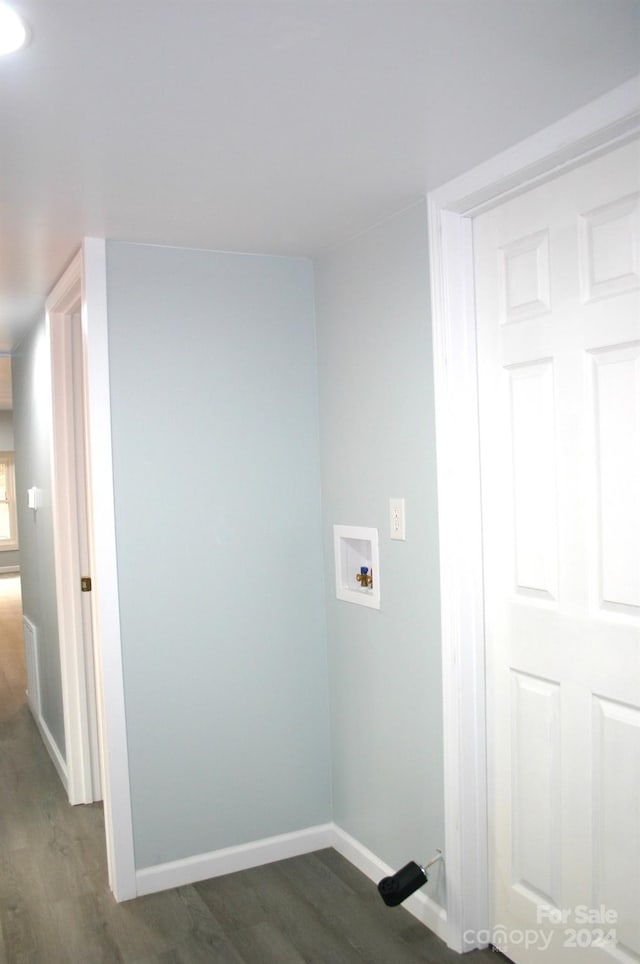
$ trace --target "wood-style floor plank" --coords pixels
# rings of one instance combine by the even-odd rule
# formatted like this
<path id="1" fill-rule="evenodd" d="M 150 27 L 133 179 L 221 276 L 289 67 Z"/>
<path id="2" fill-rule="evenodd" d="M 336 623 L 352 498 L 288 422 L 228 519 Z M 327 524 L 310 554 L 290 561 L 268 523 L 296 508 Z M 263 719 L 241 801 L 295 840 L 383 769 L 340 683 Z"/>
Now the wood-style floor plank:
<path id="1" fill-rule="evenodd" d="M 331 849 L 117 904 L 107 886 L 103 809 L 101 805 L 71 807 L 25 703 L 25 675 L 18 579 L 0 578 L 0 964 L 364 964 L 445 964 L 462 960 L 402 908 L 388 909 L 380 900 L 374 884 Z M 467 964 L 497 964 L 498 956 L 475 953 L 464 958 Z"/>

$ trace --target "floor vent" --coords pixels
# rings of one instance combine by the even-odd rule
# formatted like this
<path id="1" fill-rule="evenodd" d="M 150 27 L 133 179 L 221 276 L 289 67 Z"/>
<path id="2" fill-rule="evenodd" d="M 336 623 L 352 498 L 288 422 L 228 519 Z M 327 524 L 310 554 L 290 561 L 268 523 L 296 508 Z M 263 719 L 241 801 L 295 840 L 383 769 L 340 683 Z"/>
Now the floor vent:
<path id="1" fill-rule="evenodd" d="M 23 625 L 27 679 L 27 698 L 30 708 L 36 719 L 41 719 L 40 687 L 38 661 L 37 638 L 36 628 L 27 617 L 23 615 Z"/>

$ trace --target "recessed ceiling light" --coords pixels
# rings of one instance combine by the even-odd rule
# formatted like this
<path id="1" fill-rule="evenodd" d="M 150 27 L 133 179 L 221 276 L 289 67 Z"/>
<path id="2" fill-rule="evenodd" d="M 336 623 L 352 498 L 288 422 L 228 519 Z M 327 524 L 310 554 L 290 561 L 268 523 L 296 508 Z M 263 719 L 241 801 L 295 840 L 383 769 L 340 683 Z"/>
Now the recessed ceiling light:
<path id="1" fill-rule="evenodd" d="M 17 14 L 9 7 L 5 3 L 0 3 L 0 55 L 4 55 L 9 54 L 23 47 L 27 43 L 28 35 L 26 26 Z"/>

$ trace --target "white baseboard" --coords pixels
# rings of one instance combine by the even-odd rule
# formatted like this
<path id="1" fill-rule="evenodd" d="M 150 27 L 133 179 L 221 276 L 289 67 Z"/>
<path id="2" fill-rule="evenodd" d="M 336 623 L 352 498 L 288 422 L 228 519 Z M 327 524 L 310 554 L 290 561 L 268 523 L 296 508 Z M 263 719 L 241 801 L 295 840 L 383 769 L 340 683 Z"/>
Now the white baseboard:
<path id="1" fill-rule="evenodd" d="M 32 708 L 30 707 L 35 722 L 39 730 L 46 748 L 58 773 L 66 792 L 68 792 L 68 776 L 66 762 L 44 719 L 40 714 L 34 713 Z"/>
<path id="2" fill-rule="evenodd" d="M 136 871 L 137 896 L 144 895 L 247 869 L 332 846 L 333 836 L 333 824 L 325 824 L 286 834 L 263 839 L 146 868 Z"/>
<path id="3" fill-rule="evenodd" d="M 332 822 L 287 834 L 264 839 L 141 869 L 136 871 L 136 893 L 140 896 L 255 867 L 322 849 L 331 846 L 375 883 L 396 872 L 355 839 Z M 423 892 L 416 892 L 402 906 L 439 937 L 446 942 L 447 918 L 446 910 Z"/>
<path id="4" fill-rule="evenodd" d="M 332 847 L 373 881 L 377 882 L 384 877 L 394 874 L 399 868 L 392 868 L 334 823 Z M 446 943 L 447 937 L 447 910 L 422 891 L 417 891 L 401 905 Z"/>

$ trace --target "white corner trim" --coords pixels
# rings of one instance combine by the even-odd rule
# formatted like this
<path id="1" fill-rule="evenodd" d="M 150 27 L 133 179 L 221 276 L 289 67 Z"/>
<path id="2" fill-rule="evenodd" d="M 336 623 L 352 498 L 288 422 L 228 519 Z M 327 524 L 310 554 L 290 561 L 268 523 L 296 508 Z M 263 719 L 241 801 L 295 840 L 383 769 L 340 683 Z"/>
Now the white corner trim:
<path id="1" fill-rule="evenodd" d="M 486 732 L 479 453 L 472 231 L 473 215 L 610 148 L 625 142 L 640 132 L 640 75 L 562 120 L 429 194 L 428 205 L 434 363 L 442 625 L 446 879 L 447 895 L 447 945 L 459 952 L 480 945 L 463 941 L 465 932 L 477 933 L 489 928 L 486 769 Z"/>
<path id="2" fill-rule="evenodd" d="M 202 880 L 237 872 L 332 846 L 333 838 L 333 824 L 324 824 L 299 831 L 271 837 L 138 870 L 136 874 L 137 896 L 141 896 L 170 888 L 182 886 Z"/>
<path id="3" fill-rule="evenodd" d="M 391 868 L 362 844 L 339 827 L 334 823 L 332 847 L 376 884 L 384 877 L 394 874 L 399 868 Z M 445 942 L 447 938 L 447 911 L 425 892 L 421 890 L 415 893 L 401 905 Z"/>
<path id="4" fill-rule="evenodd" d="M 81 282 L 82 264 L 79 250 L 71 260 L 47 297 L 46 302 L 46 310 L 63 313 L 74 307 L 78 299 Z"/>
<path id="5" fill-rule="evenodd" d="M 68 788 L 68 775 L 66 763 L 62 754 L 46 722 L 41 714 L 36 714 L 31 711 L 34 720 L 39 730 L 46 748 L 66 791 Z"/>
<path id="6" fill-rule="evenodd" d="M 83 244 L 82 326 L 86 351 L 86 373 L 89 447 L 90 545 L 94 589 L 93 626 L 102 753 L 102 772 L 109 881 L 116 900 L 121 901 L 136 897 L 134 851 L 119 610 L 112 454 L 107 314 L 106 244 L 103 239 L 85 238 Z"/>

